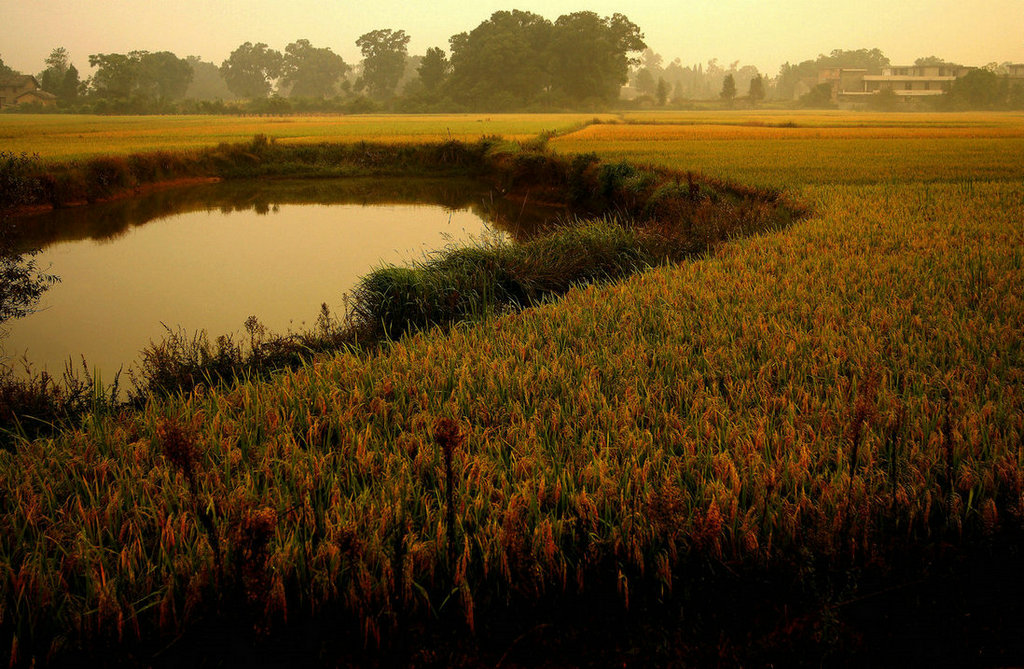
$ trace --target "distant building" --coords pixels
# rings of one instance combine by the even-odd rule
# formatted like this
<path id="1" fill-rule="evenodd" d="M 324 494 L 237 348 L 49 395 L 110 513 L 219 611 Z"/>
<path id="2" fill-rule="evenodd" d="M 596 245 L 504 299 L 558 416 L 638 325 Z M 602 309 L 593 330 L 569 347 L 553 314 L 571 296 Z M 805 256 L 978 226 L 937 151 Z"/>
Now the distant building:
<path id="1" fill-rule="evenodd" d="M 1011 64 L 1007 66 L 1007 76 L 1011 79 L 1024 79 L 1024 64 Z"/>
<path id="2" fill-rule="evenodd" d="M 0 76 L 0 109 L 4 109 L 21 104 L 37 103 L 46 106 L 55 106 L 58 98 L 51 93 L 42 90 L 34 76 L 26 75 L 14 75 L 12 76 Z"/>
<path id="3" fill-rule="evenodd" d="M 820 71 L 819 82 L 832 85 L 833 99 L 838 102 L 851 102 L 864 101 L 887 90 L 906 101 L 943 95 L 948 92 L 956 79 L 965 75 L 971 68 L 947 65 L 948 66 L 896 66 L 883 68 L 881 74 L 868 74 L 866 69 L 832 68 Z"/>

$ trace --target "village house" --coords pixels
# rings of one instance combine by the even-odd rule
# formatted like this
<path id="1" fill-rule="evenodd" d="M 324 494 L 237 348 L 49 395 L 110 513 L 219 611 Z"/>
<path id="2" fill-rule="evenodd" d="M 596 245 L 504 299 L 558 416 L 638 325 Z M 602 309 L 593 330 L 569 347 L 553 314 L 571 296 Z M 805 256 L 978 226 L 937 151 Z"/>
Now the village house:
<path id="1" fill-rule="evenodd" d="M 0 76 L 0 110 L 17 105 L 35 103 L 45 106 L 56 106 L 57 96 L 41 89 L 35 77 L 28 75 L 14 75 L 12 76 Z"/>
<path id="2" fill-rule="evenodd" d="M 883 92 L 889 92 L 906 101 L 943 95 L 948 92 L 956 79 L 965 75 L 972 68 L 957 66 L 892 66 L 883 68 L 880 74 L 868 74 L 867 69 L 839 68 L 831 68 L 823 70 L 819 73 L 819 83 L 828 83 L 832 88 L 832 99 L 838 102 L 862 102 Z"/>

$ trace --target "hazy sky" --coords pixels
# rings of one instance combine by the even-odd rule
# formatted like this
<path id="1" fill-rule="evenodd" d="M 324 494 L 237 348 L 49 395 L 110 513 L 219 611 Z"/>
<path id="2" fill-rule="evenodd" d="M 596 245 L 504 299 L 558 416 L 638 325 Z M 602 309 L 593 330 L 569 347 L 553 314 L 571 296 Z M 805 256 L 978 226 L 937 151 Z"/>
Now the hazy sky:
<path id="1" fill-rule="evenodd" d="M 642 28 L 649 46 L 670 61 L 678 56 L 686 65 L 718 58 L 723 64 L 738 60 L 773 76 L 782 63 L 810 59 L 834 49 L 879 48 L 896 64 L 908 64 L 918 57 L 934 55 L 971 66 L 997 61 L 1024 62 L 1024 0 L 845 0 L 841 2 L 814 0 L 591 0 L 584 2 L 561 0 L 493 2 L 489 0 L 43 0 L 0 0 L 0 55 L 7 65 L 27 73 L 38 73 L 52 47 L 65 46 L 84 77 L 89 75 L 88 54 L 137 50 L 170 51 L 180 56 L 196 55 L 219 65 L 241 42 L 263 42 L 279 50 L 297 39 L 307 38 L 316 46 L 328 46 L 352 65 L 361 57 L 354 43 L 359 35 L 378 28 L 404 29 L 411 37 L 410 54 L 421 54 L 432 45 L 447 48 L 450 35 L 470 30 L 495 11 L 515 8 L 534 12 L 553 20 L 562 14 L 588 9 L 604 16 L 621 11 Z"/>

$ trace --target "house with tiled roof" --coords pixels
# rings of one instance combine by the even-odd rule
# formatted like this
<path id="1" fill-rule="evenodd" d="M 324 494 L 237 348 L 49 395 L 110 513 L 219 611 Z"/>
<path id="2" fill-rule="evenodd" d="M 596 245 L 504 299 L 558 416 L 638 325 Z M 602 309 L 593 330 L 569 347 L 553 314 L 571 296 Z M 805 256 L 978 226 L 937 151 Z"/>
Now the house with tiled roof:
<path id="1" fill-rule="evenodd" d="M 28 75 L 9 75 L 0 77 L 0 109 L 5 109 L 16 105 L 36 103 L 45 106 L 55 106 L 57 102 L 57 96 L 41 89 L 35 77 Z"/>

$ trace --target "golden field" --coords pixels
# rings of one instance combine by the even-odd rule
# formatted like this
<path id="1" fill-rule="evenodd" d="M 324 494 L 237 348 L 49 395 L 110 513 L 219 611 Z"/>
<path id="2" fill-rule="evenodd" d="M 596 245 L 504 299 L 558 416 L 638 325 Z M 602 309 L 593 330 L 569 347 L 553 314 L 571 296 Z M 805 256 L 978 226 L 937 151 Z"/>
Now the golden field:
<path id="1" fill-rule="evenodd" d="M 861 570 L 941 546 L 962 547 L 1019 530 L 1024 522 L 1024 146 L 1021 115 L 795 115 L 768 114 L 714 116 L 658 115 L 656 124 L 600 124 L 555 138 L 550 148 L 703 172 L 741 182 L 781 186 L 811 206 L 814 214 L 783 231 L 734 241 L 693 262 L 654 269 L 614 285 L 579 287 L 554 304 L 407 338 L 374 355 L 339 354 L 277 378 L 150 403 L 139 413 L 93 416 L 80 429 L 0 455 L 0 617 L 25 656 L 93 640 L 184 633 L 215 608 L 222 579 L 230 579 L 249 602 L 252 619 L 268 628 L 339 606 L 358 623 L 361 636 L 373 643 L 400 619 L 456 611 L 467 631 L 487 623 L 480 617 L 501 602 L 614 588 L 625 607 L 635 592 L 683 593 L 694 564 L 734 572 L 831 563 Z M 812 123 L 814 128 L 766 128 L 767 123 Z"/>
<path id="2" fill-rule="evenodd" d="M 288 116 L 82 116 L 6 114 L 0 116 L 0 150 L 39 155 L 43 160 L 63 161 L 103 155 L 120 155 L 161 150 L 178 151 L 209 147 L 224 142 L 245 142 L 259 134 L 284 142 L 306 143 L 363 141 L 405 143 L 447 141 L 473 141 L 487 135 L 499 135 L 511 139 L 527 139 L 541 133 L 571 130 L 595 118 L 611 120 L 615 116 L 587 114 L 483 114 Z"/>

